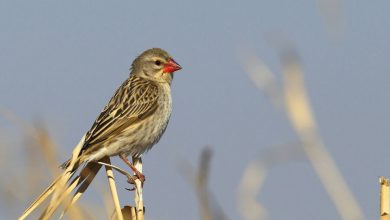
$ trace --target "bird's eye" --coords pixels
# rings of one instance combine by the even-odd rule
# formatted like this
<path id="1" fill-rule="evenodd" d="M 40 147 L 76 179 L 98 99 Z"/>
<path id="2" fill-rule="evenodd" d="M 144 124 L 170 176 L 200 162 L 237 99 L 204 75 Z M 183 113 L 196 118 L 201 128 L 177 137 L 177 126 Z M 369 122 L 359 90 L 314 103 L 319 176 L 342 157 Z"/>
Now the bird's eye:
<path id="1" fill-rule="evenodd" d="M 161 61 L 160 60 L 156 60 L 155 63 L 155 65 L 160 66 L 161 65 Z"/>

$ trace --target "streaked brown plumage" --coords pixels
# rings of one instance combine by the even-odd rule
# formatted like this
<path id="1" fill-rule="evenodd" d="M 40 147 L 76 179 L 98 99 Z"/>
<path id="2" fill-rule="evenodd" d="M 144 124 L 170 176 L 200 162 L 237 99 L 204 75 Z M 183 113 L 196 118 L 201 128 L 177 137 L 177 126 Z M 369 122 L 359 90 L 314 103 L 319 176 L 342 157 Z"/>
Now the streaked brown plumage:
<path id="1" fill-rule="evenodd" d="M 145 177 L 127 160 L 127 156 L 139 157 L 145 152 L 151 149 L 152 146 L 159 141 L 165 130 L 170 117 L 172 100 L 171 99 L 170 85 L 173 78 L 173 72 L 182 69 L 171 57 L 166 51 L 158 48 L 154 48 L 145 51 L 133 61 L 129 78 L 125 80 L 105 107 L 85 136 L 84 144 L 72 167 L 68 167 L 70 162 L 65 162 L 62 167 L 69 169 L 54 180 L 46 190 L 25 210 L 20 219 L 24 219 L 46 199 L 51 194 L 61 193 L 61 196 L 55 198 L 62 201 L 55 204 L 49 211 L 47 208 L 41 216 L 46 215 L 51 216 L 58 205 L 63 204 L 65 197 L 76 187 L 83 184 L 79 189 L 89 185 L 84 185 L 88 176 L 90 182 L 101 167 L 99 164 L 87 163 L 92 161 L 98 161 L 104 157 L 119 155 L 133 170 L 138 178 L 143 182 Z M 85 163 L 89 164 L 85 168 L 81 170 L 79 175 L 74 178 L 66 189 L 62 189 L 62 183 L 70 180 L 80 165 Z"/>
<path id="2" fill-rule="evenodd" d="M 76 170 L 80 164 L 91 161 L 97 161 L 106 156 L 113 156 L 120 155 L 123 160 L 128 156 L 138 157 L 148 150 L 159 141 L 165 130 L 170 117 L 172 100 L 171 99 L 170 85 L 173 78 L 173 73 L 181 68 L 171 57 L 166 51 L 158 48 L 154 48 L 145 51 L 133 61 L 129 78 L 125 80 L 97 118 L 90 130 L 86 134 L 85 141 L 75 166 Z M 67 163 L 62 166 L 66 167 Z"/>

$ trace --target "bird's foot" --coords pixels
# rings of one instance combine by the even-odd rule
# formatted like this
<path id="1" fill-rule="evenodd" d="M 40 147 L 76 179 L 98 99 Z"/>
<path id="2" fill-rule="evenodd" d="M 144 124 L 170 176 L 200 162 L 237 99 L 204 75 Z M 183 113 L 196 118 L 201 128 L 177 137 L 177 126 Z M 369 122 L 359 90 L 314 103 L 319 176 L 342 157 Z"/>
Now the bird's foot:
<path id="1" fill-rule="evenodd" d="M 142 187 L 144 183 L 146 179 L 145 180 L 145 175 L 140 172 L 137 172 L 135 176 L 141 181 Z"/>
<path id="2" fill-rule="evenodd" d="M 143 185 L 146 179 L 145 180 L 145 175 L 144 175 L 127 159 L 123 154 L 119 154 L 120 158 L 132 169 L 135 174 L 135 175 L 128 179 L 128 183 L 133 184 L 135 184 L 135 180 L 138 179 L 141 181 L 141 187 L 143 187 Z"/>
<path id="3" fill-rule="evenodd" d="M 135 180 L 137 180 L 137 179 L 141 181 L 142 185 L 143 184 L 145 180 L 145 176 L 141 173 L 139 173 L 135 175 L 128 178 L 127 182 L 130 184 L 135 184 Z"/>
<path id="4" fill-rule="evenodd" d="M 145 180 L 145 176 L 141 173 L 139 172 L 137 173 L 136 174 L 136 175 L 129 177 L 127 181 L 128 183 L 133 185 L 137 184 L 135 182 L 137 179 L 141 181 L 141 186 L 142 188 Z M 134 191 L 135 189 L 135 187 L 131 187 L 133 188 L 125 188 L 130 191 Z"/>

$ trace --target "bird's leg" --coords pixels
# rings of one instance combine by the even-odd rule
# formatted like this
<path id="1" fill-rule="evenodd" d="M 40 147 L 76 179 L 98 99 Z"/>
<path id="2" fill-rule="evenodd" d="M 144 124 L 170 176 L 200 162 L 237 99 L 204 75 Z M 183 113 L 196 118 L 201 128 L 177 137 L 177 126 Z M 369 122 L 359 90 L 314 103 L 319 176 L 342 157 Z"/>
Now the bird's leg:
<path id="1" fill-rule="evenodd" d="M 145 180 L 145 176 L 139 171 L 138 170 L 127 158 L 124 154 L 119 154 L 119 157 L 132 169 L 135 174 L 135 175 L 141 182 L 142 184 L 142 186 Z M 129 183 L 134 184 L 134 182 L 135 181 L 132 180 L 128 181 Z"/>

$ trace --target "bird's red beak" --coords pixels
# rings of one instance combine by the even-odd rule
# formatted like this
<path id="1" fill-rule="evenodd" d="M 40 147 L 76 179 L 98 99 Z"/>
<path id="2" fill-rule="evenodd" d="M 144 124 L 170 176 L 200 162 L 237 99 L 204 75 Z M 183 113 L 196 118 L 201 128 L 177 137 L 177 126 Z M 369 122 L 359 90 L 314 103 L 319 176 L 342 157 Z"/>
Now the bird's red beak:
<path id="1" fill-rule="evenodd" d="M 163 69 L 164 72 L 168 73 L 172 73 L 181 69 L 183 68 L 175 61 L 176 60 L 170 59 L 165 65 Z"/>

